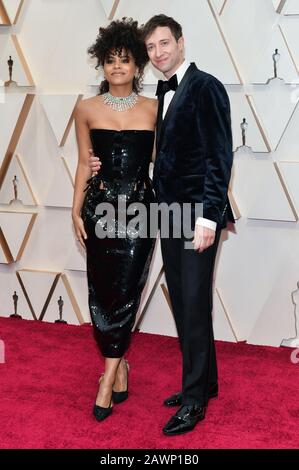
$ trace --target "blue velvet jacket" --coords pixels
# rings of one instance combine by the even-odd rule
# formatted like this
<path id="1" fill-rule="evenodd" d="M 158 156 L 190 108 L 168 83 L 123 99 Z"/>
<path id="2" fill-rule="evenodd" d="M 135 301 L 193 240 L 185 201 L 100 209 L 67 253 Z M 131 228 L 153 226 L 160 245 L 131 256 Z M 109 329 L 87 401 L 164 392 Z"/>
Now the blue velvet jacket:
<path id="1" fill-rule="evenodd" d="M 191 63 L 179 85 L 167 111 L 158 134 L 156 158 L 154 169 L 153 182 L 158 202 L 165 202 L 169 204 L 176 202 L 203 203 L 203 217 L 215 221 L 218 228 L 225 227 L 227 220 L 234 221 L 232 212 L 227 195 L 233 158 L 230 107 L 229 99 L 225 89 L 221 82 L 211 75 L 198 69 L 195 64 Z"/>

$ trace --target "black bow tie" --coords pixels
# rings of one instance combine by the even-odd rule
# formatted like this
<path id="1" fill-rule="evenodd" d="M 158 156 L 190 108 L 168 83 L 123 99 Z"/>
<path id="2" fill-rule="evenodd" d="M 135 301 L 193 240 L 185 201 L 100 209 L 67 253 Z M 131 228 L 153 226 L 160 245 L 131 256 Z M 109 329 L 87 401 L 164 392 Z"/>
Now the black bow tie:
<path id="1" fill-rule="evenodd" d="M 176 91 L 177 87 L 178 89 L 178 83 L 177 76 L 176 74 L 172 76 L 169 81 L 167 81 L 159 80 L 158 83 L 156 92 L 156 96 L 166 95 L 164 94 L 171 90 Z"/>

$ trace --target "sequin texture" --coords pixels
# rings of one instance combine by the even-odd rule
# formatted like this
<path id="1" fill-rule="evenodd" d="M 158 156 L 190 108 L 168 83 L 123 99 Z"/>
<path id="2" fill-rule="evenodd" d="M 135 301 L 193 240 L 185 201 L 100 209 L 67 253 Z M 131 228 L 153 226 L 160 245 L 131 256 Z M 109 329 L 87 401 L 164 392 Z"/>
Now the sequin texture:
<path id="1" fill-rule="evenodd" d="M 147 207 L 155 200 L 151 181 L 148 175 L 154 140 L 154 131 L 119 131 L 100 129 L 91 129 L 90 134 L 94 153 L 100 157 L 102 164 L 100 172 L 87 182 L 86 193 L 81 214 L 88 237 L 86 241 L 89 305 L 95 338 L 104 357 L 122 357 L 129 347 L 131 332 L 140 302 L 140 297 L 146 281 L 153 250 L 155 238 L 136 238 L 135 228 L 128 229 L 120 220 L 118 212 L 118 198 L 121 197 L 123 209 L 135 202 L 141 202 Z M 97 204 L 109 202 L 113 207 L 116 215 L 114 220 L 103 221 L 101 215 L 96 214 Z M 115 231 L 115 238 L 98 238 L 96 234 L 97 223 L 102 230 Z M 139 221 L 138 231 L 144 223 L 149 228 L 149 209 L 145 217 Z M 127 223 L 134 215 L 127 216 Z"/>

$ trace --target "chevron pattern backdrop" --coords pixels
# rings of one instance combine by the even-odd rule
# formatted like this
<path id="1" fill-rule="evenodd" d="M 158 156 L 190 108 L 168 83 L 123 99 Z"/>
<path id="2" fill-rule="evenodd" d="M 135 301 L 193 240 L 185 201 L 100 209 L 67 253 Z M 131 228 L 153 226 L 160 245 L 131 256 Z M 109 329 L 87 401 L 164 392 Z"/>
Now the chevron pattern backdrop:
<path id="1" fill-rule="evenodd" d="M 53 321 L 59 318 L 58 298 L 63 298 L 63 319 L 72 324 L 89 323 L 85 256 L 75 240 L 71 222 L 71 206 L 77 155 L 73 118 L 73 111 L 78 100 L 96 94 L 101 75 L 85 52 L 95 38 L 99 27 L 112 19 L 130 15 L 143 23 L 153 14 L 164 13 L 174 16 L 183 26 L 186 43 L 186 59 L 197 63 L 198 67 L 215 75 L 225 84 L 231 100 L 234 147 L 234 166 L 230 189 L 230 197 L 237 221 L 234 231 L 224 231 L 216 265 L 214 300 L 214 326 L 216 339 L 277 346 L 295 344 L 299 325 L 299 139 L 298 79 L 299 65 L 299 0 L 150 0 L 62 0 L 55 2 L 40 0 L 0 0 L 0 307 L 0 315 L 6 316 L 14 313 L 13 293 L 18 294 L 17 311 L 25 319 Z M 138 316 L 136 326 L 145 332 L 176 336 L 158 241 Z M 153 97 L 158 74 L 149 66 L 145 79 L 144 94 Z M 8 63 L 9 55 L 13 60 L 13 77 L 16 86 L 3 86 L 9 79 Z M 280 56 L 275 74 L 272 55 L 277 48 Z M 15 175 L 17 182 L 19 204 L 13 204 Z M 244 118 L 247 124 L 243 136 L 240 125 Z"/>

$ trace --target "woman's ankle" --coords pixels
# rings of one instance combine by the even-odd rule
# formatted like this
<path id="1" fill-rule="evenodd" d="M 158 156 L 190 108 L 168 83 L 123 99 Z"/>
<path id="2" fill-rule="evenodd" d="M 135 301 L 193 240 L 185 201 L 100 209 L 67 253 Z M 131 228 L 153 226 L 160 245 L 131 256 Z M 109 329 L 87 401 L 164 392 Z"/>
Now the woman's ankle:
<path id="1" fill-rule="evenodd" d="M 102 377 L 101 382 L 100 382 L 104 388 L 110 388 L 112 389 L 114 383 L 116 378 L 116 374 L 115 376 L 106 374 L 108 375 L 103 374 Z"/>

